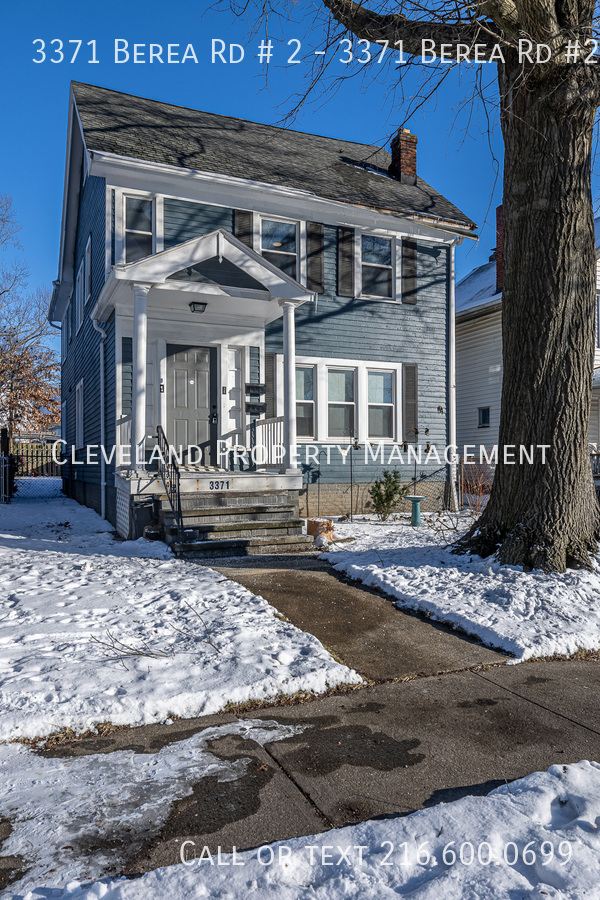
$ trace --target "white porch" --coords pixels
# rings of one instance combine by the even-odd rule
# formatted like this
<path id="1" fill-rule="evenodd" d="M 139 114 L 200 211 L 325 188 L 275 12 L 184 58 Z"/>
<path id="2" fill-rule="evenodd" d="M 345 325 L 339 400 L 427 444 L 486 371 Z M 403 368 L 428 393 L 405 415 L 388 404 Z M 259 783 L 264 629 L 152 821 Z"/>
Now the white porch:
<path id="1" fill-rule="evenodd" d="M 296 443 L 295 356 L 295 308 L 313 297 L 305 288 L 226 231 L 216 231 L 133 263 L 114 266 L 91 316 L 96 322 L 103 323 L 114 309 L 116 317 L 117 417 L 117 480 L 119 489 L 131 494 L 161 492 L 162 486 L 147 459 L 155 450 L 157 429 L 160 425 L 178 458 L 175 432 L 179 420 L 173 417 L 174 377 L 185 383 L 185 367 L 177 373 L 172 359 L 206 351 L 205 379 L 207 403 L 198 413 L 209 436 L 203 449 L 203 458 L 195 465 L 186 458 L 180 468 L 182 491 L 215 491 L 214 481 L 228 482 L 224 490 L 241 491 L 300 489 L 302 475 L 293 465 L 292 449 Z M 265 417 L 265 326 L 283 317 L 283 374 L 279 399 L 284 415 Z M 124 408 L 119 371 L 125 365 L 120 352 L 122 337 L 132 338 L 131 381 L 131 411 Z M 254 447 L 255 470 L 230 470 L 231 459 L 244 448 L 249 452 Z M 197 393 L 199 380 L 193 374 L 187 380 Z M 190 443 L 196 447 L 200 442 L 195 433 Z M 217 441 L 217 455 L 211 448 Z"/>

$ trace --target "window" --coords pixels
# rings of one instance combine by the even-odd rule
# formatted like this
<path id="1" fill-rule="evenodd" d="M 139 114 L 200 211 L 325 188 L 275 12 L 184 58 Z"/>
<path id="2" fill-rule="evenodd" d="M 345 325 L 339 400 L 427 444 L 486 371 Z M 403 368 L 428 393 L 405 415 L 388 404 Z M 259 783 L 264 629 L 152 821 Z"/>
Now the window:
<path id="1" fill-rule="evenodd" d="M 368 371 L 368 432 L 369 438 L 380 439 L 393 438 L 394 434 L 394 376 L 392 372 Z"/>
<path id="2" fill-rule="evenodd" d="M 355 433 L 355 369 L 328 369 L 328 437 L 338 437 L 353 438 Z"/>
<path id="3" fill-rule="evenodd" d="M 308 367 L 300 366 L 296 368 L 296 398 L 297 436 L 300 438 L 313 438 L 315 433 L 314 370 L 313 366 Z"/>
<path id="4" fill-rule="evenodd" d="M 362 235 L 361 241 L 362 259 L 362 295 L 386 298 L 393 298 L 393 273 L 392 240 L 372 235 Z"/>
<path id="5" fill-rule="evenodd" d="M 151 255 L 153 246 L 153 200 L 137 197 L 125 197 L 125 262 L 129 263 Z"/>
<path id="6" fill-rule="evenodd" d="M 84 308 L 87 304 L 91 297 L 92 291 L 92 277 L 91 254 L 91 234 L 87 242 L 85 252 L 85 285 Z"/>
<path id="7" fill-rule="evenodd" d="M 276 266 L 282 271 L 293 278 L 297 277 L 297 223 L 263 219 L 261 225 L 261 247 L 263 257 Z"/>
<path id="8" fill-rule="evenodd" d="M 82 324 L 83 320 L 84 296 L 85 268 L 85 259 L 81 264 L 78 271 L 76 282 L 75 298 L 76 328 L 76 332 L 78 332 Z"/>
<path id="9" fill-rule="evenodd" d="M 486 428 L 490 427 L 490 406 L 486 407 L 478 408 L 478 428 Z"/>
<path id="10" fill-rule="evenodd" d="M 76 449 L 80 449 L 84 446 L 83 423 L 83 380 L 80 380 L 76 387 L 75 405 L 76 405 L 75 414 L 76 423 L 75 434 L 75 445 Z"/>

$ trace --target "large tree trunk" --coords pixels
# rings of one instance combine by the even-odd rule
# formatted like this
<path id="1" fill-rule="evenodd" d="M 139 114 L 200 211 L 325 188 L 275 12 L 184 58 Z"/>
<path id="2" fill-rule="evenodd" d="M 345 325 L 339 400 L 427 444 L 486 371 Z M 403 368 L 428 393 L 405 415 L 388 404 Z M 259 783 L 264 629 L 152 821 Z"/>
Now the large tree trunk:
<path id="1" fill-rule="evenodd" d="M 504 219 L 504 253 L 502 307 L 503 379 L 498 462 L 491 496 L 482 517 L 457 548 L 486 556 L 497 550 L 501 562 L 559 572 L 571 565 L 589 565 L 589 552 L 596 552 L 600 518 L 591 472 L 588 437 L 595 340 L 595 249 L 591 187 L 591 155 L 595 106 L 584 101 L 577 75 L 538 65 L 525 74 L 511 55 L 499 73 L 502 124 L 505 146 L 503 215 Z M 533 465 L 519 463 L 518 446 L 549 445 L 544 465 L 538 450 Z M 517 444 L 516 465 L 503 463 L 503 446 Z"/>

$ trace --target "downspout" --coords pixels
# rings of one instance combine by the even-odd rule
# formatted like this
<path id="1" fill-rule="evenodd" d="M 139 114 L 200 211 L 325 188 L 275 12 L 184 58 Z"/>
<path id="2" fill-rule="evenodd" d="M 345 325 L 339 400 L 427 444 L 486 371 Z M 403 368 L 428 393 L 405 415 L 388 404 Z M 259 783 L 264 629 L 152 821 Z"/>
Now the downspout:
<path id="1" fill-rule="evenodd" d="M 451 504 L 454 512 L 458 512 L 458 501 L 456 489 L 456 441 L 457 437 L 456 426 L 456 332 L 455 309 L 455 246 L 462 243 L 463 237 L 457 237 L 451 242 L 450 249 L 449 280 L 449 322 L 448 339 L 449 343 L 448 354 L 448 384 L 449 388 L 448 431 L 449 442 L 451 449 L 450 477 L 451 487 Z"/>
<path id="2" fill-rule="evenodd" d="M 107 335 L 96 319 L 92 317 L 92 323 L 95 330 L 101 335 L 101 339 L 99 348 L 100 392 L 100 434 L 101 456 L 100 464 L 101 466 L 101 518 L 106 518 L 106 469 L 105 446 L 105 354 L 104 352 L 105 346 L 104 342 Z"/>

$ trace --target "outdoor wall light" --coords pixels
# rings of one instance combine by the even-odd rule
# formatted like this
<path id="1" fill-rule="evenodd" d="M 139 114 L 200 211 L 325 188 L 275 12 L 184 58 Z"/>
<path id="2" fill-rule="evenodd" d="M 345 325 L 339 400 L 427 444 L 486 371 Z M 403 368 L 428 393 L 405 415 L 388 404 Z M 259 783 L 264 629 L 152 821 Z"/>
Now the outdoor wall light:
<path id="1" fill-rule="evenodd" d="M 193 301 L 189 303 L 189 307 L 191 312 L 200 314 L 205 312 L 207 304 L 203 302 L 197 302 Z"/>

